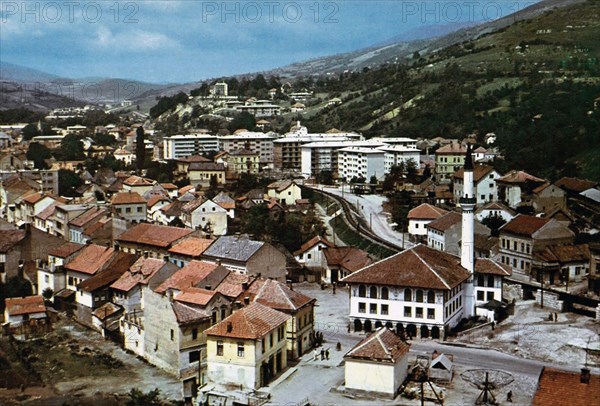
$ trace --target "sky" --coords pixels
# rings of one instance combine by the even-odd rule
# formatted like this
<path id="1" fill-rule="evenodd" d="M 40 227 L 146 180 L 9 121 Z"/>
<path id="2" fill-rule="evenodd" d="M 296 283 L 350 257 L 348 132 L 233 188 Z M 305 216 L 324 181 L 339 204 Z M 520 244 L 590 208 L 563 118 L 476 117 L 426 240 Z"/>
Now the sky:
<path id="1" fill-rule="evenodd" d="M 0 61 L 21 65 L 68 78 L 108 77 L 138 80 L 155 83 L 182 83 L 270 69 L 313 58 L 356 50 L 394 38 L 412 39 L 416 36 L 427 36 L 428 27 L 469 22 L 479 23 L 500 18 L 534 4 L 537 0 L 439 0 L 411 1 L 345 0 L 327 1 L 305 0 L 212 1 L 196 0 L 148 0 L 128 1 L 106 0 L 0 0 Z"/>

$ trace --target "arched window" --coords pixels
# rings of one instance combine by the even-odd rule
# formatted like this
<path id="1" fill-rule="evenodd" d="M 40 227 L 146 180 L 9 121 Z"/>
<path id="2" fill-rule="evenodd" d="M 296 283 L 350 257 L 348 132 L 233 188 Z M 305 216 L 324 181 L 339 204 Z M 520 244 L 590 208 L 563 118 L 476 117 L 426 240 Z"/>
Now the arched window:
<path id="1" fill-rule="evenodd" d="M 410 288 L 406 288 L 404 291 L 404 300 L 407 301 L 412 301 L 412 293 Z"/>
<path id="2" fill-rule="evenodd" d="M 488 275 L 488 287 L 494 287 L 494 276 L 492 275 Z"/>
<path id="3" fill-rule="evenodd" d="M 430 303 L 435 303 L 435 294 L 433 290 L 429 290 L 427 294 L 427 302 Z"/>
<path id="4" fill-rule="evenodd" d="M 389 297 L 389 292 L 387 287 L 382 287 L 381 292 L 381 299 L 387 300 Z"/>
<path id="5" fill-rule="evenodd" d="M 359 291 L 358 293 L 359 297 L 366 297 L 366 287 L 363 285 L 359 285 Z"/>
<path id="6" fill-rule="evenodd" d="M 423 302 L 423 290 L 419 289 L 416 292 L 416 297 L 415 301 L 421 303 Z"/>
<path id="7" fill-rule="evenodd" d="M 369 290 L 369 297 L 372 298 L 377 298 L 377 288 L 375 286 L 371 286 Z"/>

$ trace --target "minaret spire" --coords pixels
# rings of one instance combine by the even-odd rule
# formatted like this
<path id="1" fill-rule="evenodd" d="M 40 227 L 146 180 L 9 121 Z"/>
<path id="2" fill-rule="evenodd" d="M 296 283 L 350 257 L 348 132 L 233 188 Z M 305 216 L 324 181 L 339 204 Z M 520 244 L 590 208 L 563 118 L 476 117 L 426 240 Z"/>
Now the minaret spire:
<path id="1" fill-rule="evenodd" d="M 471 317 L 475 315 L 475 297 L 474 282 L 473 278 L 475 261 L 474 250 L 474 213 L 476 205 L 476 197 L 474 191 L 473 169 L 474 169 L 471 146 L 470 143 L 467 147 L 464 166 L 463 189 L 463 196 L 460 198 L 459 203 L 462 210 L 462 227 L 461 250 L 461 265 L 471 273 L 471 277 L 466 282 L 464 288 L 464 313 L 467 318 Z"/>

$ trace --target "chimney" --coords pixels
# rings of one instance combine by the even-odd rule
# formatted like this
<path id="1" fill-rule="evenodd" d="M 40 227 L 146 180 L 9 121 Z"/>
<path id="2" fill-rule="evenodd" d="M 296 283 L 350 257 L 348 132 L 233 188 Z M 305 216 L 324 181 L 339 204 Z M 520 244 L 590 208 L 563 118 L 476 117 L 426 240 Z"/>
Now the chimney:
<path id="1" fill-rule="evenodd" d="M 212 285 L 206 285 L 205 288 L 207 290 L 212 290 Z"/>
<path id="2" fill-rule="evenodd" d="M 244 299 L 244 303 L 245 305 L 249 305 L 250 303 L 250 298 L 249 296 L 245 296 Z"/>
<path id="3" fill-rule="evenodd" d="M 590 380 L 590 369 L 586 368 L 583 368 L 581 369 L 580 382 L 584 384 L 589 384 Z"/>
<path id="4" fill-rule="evenodd" d="M 228 322 L 227 325 L 227 332 L 230 333 L 232 332 L 233 328 L 233 326 L 231 322 Z"/>
<path id="5" fill-rule="evenodd" d="M 114 246 L 114 250 L 118 252 L 119 250 L 120 252 L 120 244 L 117 242 L 115 242 Z"/>
<path id="6" fill-rule="evenodd" d="M 165 255 L 164 254 L 163 259 L 165 262 L 169 262 L 170 259 L 169 255 Z"/>
<path id="7" fill-rule="evenodd" d="M 144 251 L 143 254 L 144 258 L 145 258 L 147 259 L 149 255 L 148 251 Z"/>
<path id="8" fill-rule="evenodd" d="M 248 289 L 249 287 L 249 283 L 247 282 L 243 282 L 242 285 L 242 287 L 244 291 Z"/>

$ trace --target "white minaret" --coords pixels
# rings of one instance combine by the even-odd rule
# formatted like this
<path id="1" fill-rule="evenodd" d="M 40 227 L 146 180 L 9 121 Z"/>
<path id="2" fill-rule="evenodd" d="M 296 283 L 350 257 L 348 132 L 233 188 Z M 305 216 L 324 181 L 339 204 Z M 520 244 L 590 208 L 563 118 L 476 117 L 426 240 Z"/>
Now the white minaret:
<path id="1" fill-rule="evenodd" d="M 476 196 L 474 195 L 473 164 L 471 146 L 468 145 L 465 159 L 464 170 L 463 197 L 460 198 L 459 203 L 462 209 L 462 231 L 461 254 L 461 265 L 472 274 L 465 284 L 463 292 L 464 296 L 464 314 L 467 319 L 475 315 L 475 298 L 474 281 L 473 277 L 475 261 L 474 250 L 474 214 L 476 203 Z"/>

